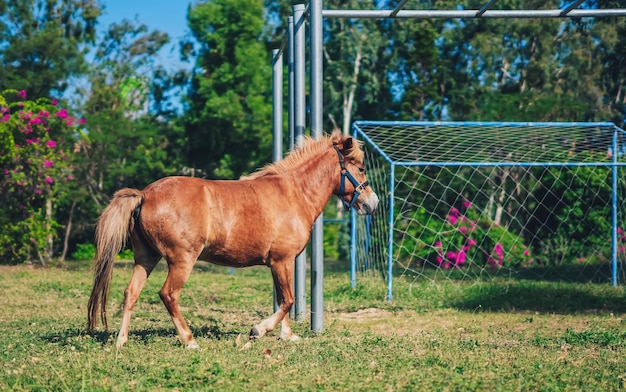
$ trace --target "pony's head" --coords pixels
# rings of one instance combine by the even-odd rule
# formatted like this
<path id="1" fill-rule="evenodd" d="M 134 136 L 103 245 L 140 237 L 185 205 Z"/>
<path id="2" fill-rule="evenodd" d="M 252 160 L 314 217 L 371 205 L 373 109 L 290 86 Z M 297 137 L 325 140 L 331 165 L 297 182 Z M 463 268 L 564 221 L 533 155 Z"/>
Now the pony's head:
<path id="1" fill-rule="evenodd" d="M 346 209 L 354 208 L 359 215 L 371 214 L 377 209 L 379 198 L 371 187 L 365 173 L 364 158 L 364 153 L 361 147 L 361 143 L 349 136 L 344 136 L 337 132 L 332 134 L 330 139 L 337 154 L 340 177 L 334 192 L 341 200 Z"/>

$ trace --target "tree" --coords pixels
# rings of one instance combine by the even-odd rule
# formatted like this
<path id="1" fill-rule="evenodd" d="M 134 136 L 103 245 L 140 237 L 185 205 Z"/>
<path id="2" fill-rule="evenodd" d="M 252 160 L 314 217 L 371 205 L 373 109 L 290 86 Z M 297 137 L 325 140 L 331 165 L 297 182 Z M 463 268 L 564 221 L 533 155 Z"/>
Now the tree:
<path id="1" fill-rule="evenodd" d="M 87 125 L 79 134 L 80 138 L 75 148 L 74 160 L 76 184 L 63 200 L 62 207 L 68 225 L 74 225 L 73 241 L 90 242 L 94 223 L 115 191 L 124 187 L 142 188 L 159 178 L 177 173 L 181 170 L 180 157 L 180 140 L 183 135 L 178 126 L 174 111 L 168 109 L 166 103 L 168 90 L 174 86 L 170 74 L 154 63 L 155 54 L 169 41 L 167 34 L 157 31 L 148 31 L 146 26 L 124 20 L 120 23 L 111 24 L 103 38 L 97 46 L 86 89 L 78 91 L 86 99 L 78 104 L 87 120 Z M 80 210 L 81 214 L 71 214 L 76 209 Z"/>
<path id="2" fill-rule="evenodd" d="M 0 0 L 0 79 L 0 91 L 9 88 L 28 91 L 31 98 L 49 97 L 51 93 L 60 94 L 66 89 L 69 77 L 86 72 L 85 57 L 87 46 L 95 40 L 95 28 L 100 9 L 95 0 L 72 0 L 66 1 L 44 0 Z"/>
<path id="3" fill-rule="evenodd" d="M 187 151 L 190 164 L 203 170 L 207 176 L 214 178 L 235 178 L 254 169 L 271 158 L 271 77 L 270 58 L 263 41 L 264 12 L 262 0 L 215 0 L 195 5 L 188 13 L 188 23 L 195 40 L 196 64 L 193 71 L 190 90 L 186 100 L 188 108 L 184 116 L 184 128 L 189 141 Z"/>

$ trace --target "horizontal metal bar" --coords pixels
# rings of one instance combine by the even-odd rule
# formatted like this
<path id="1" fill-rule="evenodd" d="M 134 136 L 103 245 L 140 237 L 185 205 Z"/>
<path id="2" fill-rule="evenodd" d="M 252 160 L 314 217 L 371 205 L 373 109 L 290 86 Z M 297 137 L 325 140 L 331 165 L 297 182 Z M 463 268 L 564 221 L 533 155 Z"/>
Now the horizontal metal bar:
<path id="1" fill-rule="evenodd" d="M 621 17 L 626 16 L 626 9 L 576 9 L 564 14 L 562 9 L 555 9 L 551 10 L 487 10 L 483 13 L 479 15 L 480 10 L 400 10 L 395 16 L 395 18 L 420 18 L 424 19 L 428 18 L 451 19 L 461 18 L 465 19 L 481 17 L 482 18 L 561 18 L 565 17 L 570 18 L 595 17 Z M 326 18 L 393 18 L 392 14 L 395 10 L 322 10 L 322 16 Z"/>
<path id="2" fill-rule="evenodd" d="M 607 127 L 612 128 L 616 125 L 611 122 L 487 122 L 465 121 L 357 121 L 353 124 L 357 126 L 399 126 L 403 127 L 414 126 L 475 126 L 485 127 L 487 126 L 496 127 L 524 127 L 528 126 L 547 127 Z"/>
<path id="3" fill-rule="evenodd" d="M 432 161 L 426 162 L 421 162 L 394 162 L 394 165 L 398 167 L 423 167 L 427 166 L 442 167 L 455 167 L 459 166 L 482 167 L 564 167 L 626 167 L 626 162 L 619 162 L 615 163 L 611 162 L 483 162 L 466 162 L 462 161 L 456 162 L 436 162 Z"/>

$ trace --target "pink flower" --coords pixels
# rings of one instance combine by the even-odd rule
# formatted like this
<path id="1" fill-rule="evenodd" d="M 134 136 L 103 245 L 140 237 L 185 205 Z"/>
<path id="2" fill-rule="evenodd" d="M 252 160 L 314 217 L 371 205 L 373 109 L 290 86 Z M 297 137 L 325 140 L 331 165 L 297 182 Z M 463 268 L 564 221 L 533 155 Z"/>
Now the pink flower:
<path id="1" fill-rule="evenodd" d="M 467 227 L 465 226 L 460 226 L 458 229 L 464 236 L 467 232 Z"/>
<path id="2" fill-rule="evenodd" d="M 22 99 L 26 99 L 26 92 L 25 90 L 21 90 L 16 94 L 17 96 L 18 97 Z"/>
<path id="3" fill-rule="evenodd" d="M 53 140 L 49 140 L 46 144 L 47 147 L 51 147 L 52 148 L 57 146 L 57 143 Z"/>
<path id="4" fill-rule="evenodd" d="M 35 145 L 39 143 L 39 139 L 37 138 L 33 139 L 27 139 L 26 142 L 28 144 L 35 144 Z"/>
<path id="5" fill-rule="evenodd" d="M 529 256 L 530 254 L 529 250 L 525 249 L 527 250 L 524 250 L 523 255 L 525 256 Z"/>
<path id="6" fill-rule="evenodd" d="M 57 99 L 52 99 L 51 104 L 52 106 L 56 106 L 58 103 Z"/>
<path id="7" fill-rule="evenodd" d="M 436 259 L 439 265 L 440 263 L 440 266 L 443 262 L 443 257 L 441 256 L 437 256 Z"/>
<path id="8" fill-rule="evenodd" d="M 46 176 L 45 181 L 46 183 L 51 184 L 54 182 L 52 178 L 48 176 Z"/>
<path id="9" fill-rule="evenodd" d="M 3 116 L 1 121 L 4 122 L 8 122 L 10 119 L 10 114 L 6 113 L 7 114 L 3 114 L 5 115 Z"/>
<path id="10" fill-rule="evenodd" d="M 502 254 L 503 256 L 503 247 L 501 243 L 496 243 L 496 245 L 494 247 L 494 253 L 501 256 Z"/>
<path id="11" fill-rule="evenodd" d="M 467 244 L 469 247 L 474 246 L 478 245 L 477 244 L 477 242 L 473 239 L 468 239 Z"/>
<path id="12" fill-rule="evenodd" d="M 619 234 L 623 234 L 624 232 L 623 227 L 622 229 L 621 227 L 617 229 L 617 233 Z"/>
<path id="13" fill-rule="evenodd" d="M 68 114 L 66 109 L 61 109 L 60 111 L 56 113 L 56 116 L 62 119 L 64 119 L 68 117 Z"/>
<path id="14" fill-rule="evenodd" d="M 503 247 L 501 243 L 497 243 L 494 248 L 493 252 L 498 256 L 498 263 L 501 267 L 503 264 Z"/>
<path id="15" fill-rule="evenodd" d="M 457 256 L 457 252 L 452 251 L 448 251 L 446 254 L 446 258 L 450 260 L 455 260 Z"/>
<path id="16" fill-rule="evenodd" d="M 52 168 L 54 164 L 53 162 L 47 159 L 45 159 L 43 163 L 44 168 Z"/>
<path id="17" fill-rule="evenodd" d="M 41 110 L 39 113 L 39 117 L 45 118 L 49 118 L 50 115 L 48 111 L 44 110 Z"/>
<path id="18" fill-rule="evenodd" d="M 455 260 L 455 262 L 457 265 L 461 265 L 465 263 L 466 259 L 466 253 L 464 250 L 460 250 L 462 251 L 457 252 Z"/>
<path id="19" fill-rule="evenodd" d="M 458 217 L 459 215 L 459 210 L 457 208 L 453 207 L 451 207 L 449 213 L 451 216 Z"/>
<path id="20" fill-rule="evenodd" d="M 42 122 L 42 121 L 40 117 L 36 117 L 32 119 L 29 121 L 29 125 L 30 124 L 40 125 Z"/>
<path id="21" fill-rule="evenodd" d="M 437 248 L 442 248 L 442 243 L 441 241 L 437 241 L 434 246 Z"/>
<path id="22" fill-rule="evenodd" d="M 42 194 L 42 191 L 40 189 L 36 189 L 35 192 L 35 194 L 40 195 Z"/>
<path id="23" fill-rule="evenodd" d="M 86 119 L 84 118 L 82 118 L 77 122 L 82 125 L 85 124 L 86 124 Z"/>
<path id="24" fill-rule="evenodd" d="M 472 205 L 472 203 L 471 202 L 467 200 L 463 200 L 462 205 L 465 209 L 470 209 Z"/>
<path id="25" fill-rule="evenodd" d="M 455 225 L 457 222 L 457 217 L 451 214 L 452 215 L 448 215 L 447 219 L 448 221 L 451 225 Z"/>

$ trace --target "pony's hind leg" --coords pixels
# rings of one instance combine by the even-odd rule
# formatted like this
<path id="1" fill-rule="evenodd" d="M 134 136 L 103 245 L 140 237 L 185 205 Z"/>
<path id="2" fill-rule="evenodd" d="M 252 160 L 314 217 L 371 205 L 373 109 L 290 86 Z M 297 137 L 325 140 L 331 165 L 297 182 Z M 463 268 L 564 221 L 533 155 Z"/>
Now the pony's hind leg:
<path id="1" fill-rule="evenodd" d="M 181 314 L 178 303 L 181 291 L 191 272 L 196 259 L 192 258 L 185 259 L 185 258 L 173 260 L 167 257 L 169 270 L 167 278 L 160 292 L 160 296 L 171 317 L 174 324 L 181 343 L 187 348 L 192 349 L 197 349 L 200 347 L 195 340 L 191 331 Z"/>
<path id="2" fill-rule="evenodd" d="M 292 258 L 290 261 L 284 261 L 274 262 L 271 267 L 273 277 L 279 306 L 278 310 L 271 316 L 252 328 L 250 335 L 250 339 L 256 339 L 275 329 L 279 322 L 281 326 L 280 340 L 293 341 L 299 340 L 299 337 L 292 332 L 289 322 L 289 312 L 294 303 L 293 283 L 294 263 Z"/>
<path id="3" fill-rule="evenodd" d="M 135 259 L 135 264 L 130 282 L 124 292 L 124 300 L 122 321 L 117 339 L 116 346 L 119 347 L 123 346 L 128 340 L 130 320 L 132 311 L 137 302 L 139 295 L 143 288 L 150 274 L 162 256 L 148 248 L 142 243 L 133 238 L 133 247 Z"/>

